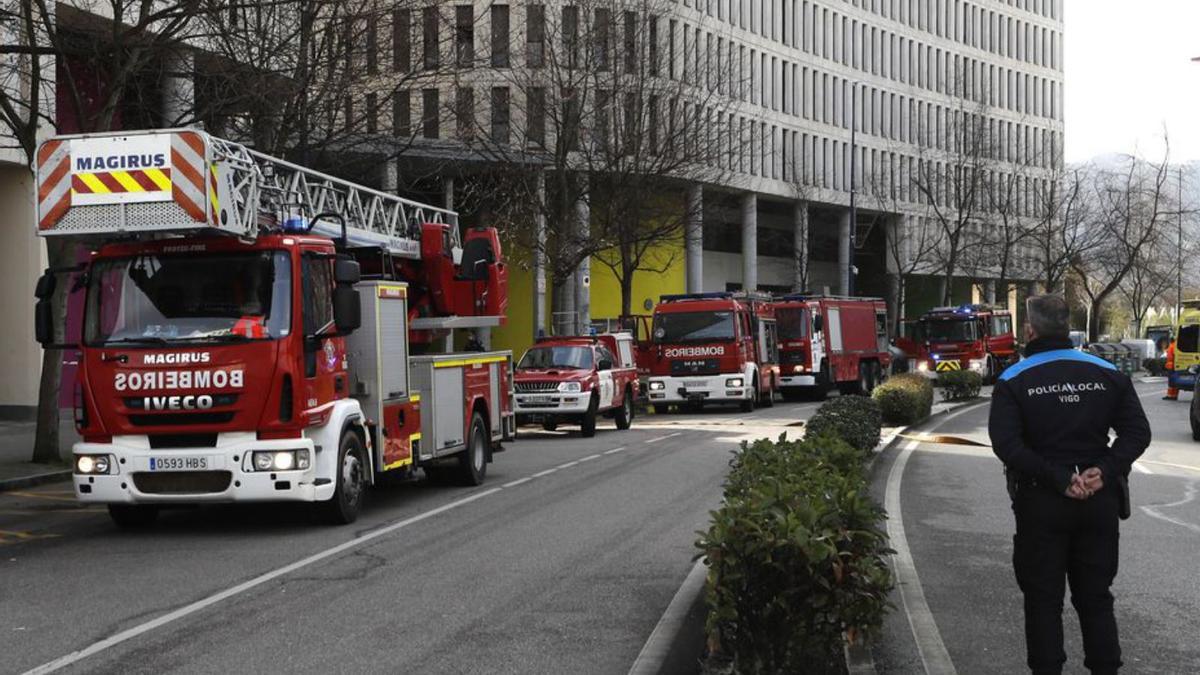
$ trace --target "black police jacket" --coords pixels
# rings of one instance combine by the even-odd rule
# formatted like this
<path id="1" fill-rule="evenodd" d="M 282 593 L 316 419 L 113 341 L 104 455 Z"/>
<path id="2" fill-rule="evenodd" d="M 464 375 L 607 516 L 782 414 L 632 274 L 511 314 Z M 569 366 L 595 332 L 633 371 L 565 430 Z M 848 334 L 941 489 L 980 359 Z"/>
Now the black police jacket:
<path id="1" fill-rule="evenodd" d="M 1073 349 L 1069 339 L 1038 338 L 1030 342 L 1025 349 L 1025 358 L 1004 371 L 994 387 L 989 422 L 989 433 L 995 453 L 1008 469 L 1064 492 L 1069 486 L 1076 466 L 1099 466 L 1106 481 L 1127 476 L 1134 461 L 1140 456 L 1151 441 L 1150 427 L 1130 378 L 1102 359 Z M 1115 430 L 1116 438 L 1110 444 L 1109 429 Z"/>

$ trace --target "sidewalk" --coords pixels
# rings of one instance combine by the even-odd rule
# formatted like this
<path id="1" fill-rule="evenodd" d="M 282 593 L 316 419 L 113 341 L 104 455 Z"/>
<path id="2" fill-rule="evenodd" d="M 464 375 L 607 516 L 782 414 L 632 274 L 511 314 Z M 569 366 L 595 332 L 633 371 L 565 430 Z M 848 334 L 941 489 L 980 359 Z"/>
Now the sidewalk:
<path id="1" fill-rule="evenodd" d="M 5 421 L 0 421 L 0 491 L 18 489 L 46 482 L 66 480 L 70 477 L 69 465 L 65 462 L 57 464 L 43 464 L 29 462 L 33 450 L 35 426 L 33 421 Z M 74 439 L 74 430 L 67 419 L 66 428 L 61 432 L 63 445 L 68 445 Z"/>

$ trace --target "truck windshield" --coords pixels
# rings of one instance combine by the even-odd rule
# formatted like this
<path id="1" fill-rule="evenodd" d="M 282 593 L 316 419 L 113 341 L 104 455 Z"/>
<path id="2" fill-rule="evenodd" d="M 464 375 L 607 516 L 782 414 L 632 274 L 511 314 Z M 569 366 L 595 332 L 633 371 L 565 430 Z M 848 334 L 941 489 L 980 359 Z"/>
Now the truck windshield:
<path id="1" fill-rule="evenodd" d="M 85 340 L 90 345 L 122 343 L 159 345 L 176 343 L 238 341 L 279 338 L 289 334 L 291 287 L 289 256 L 284 250 L 186 255 L 146 255 L 98 261 L 90 270 L 87 297 Z"/>
<path id="2" fill-rule="evenodd" d="M 808 309 L 794 308 L 779 308 L 776 312 L 776 318 L 780 340 L 791 340 L 804 339 L 809 337 Z"/>
<path id="3" fill-rule="evenodd" d="M 544 346 L 531 348 L 523 357 L 518 365 L 518 369 L 538 369 L 542 370 L 551 369 L 592 369 L 593 357 L 591 348 L 579 346 Z"/>
<path id="4" fill-rule="evenodd" d="M 937 320 L 923 321 L 921 327 L 926 339 L 933 342 L 972 341 L 976 340 L 976 332 L 975 321 L 970 319 L 949 319 L 947 320 Z"/>
<path id="5" fill-rule="evenodd" d="M 667 313 L 655 314 L 653 334 L 655 343 L 707 342 L 726 341 L 735 339 L 733 311 L 712 311 L 708 312 Z"/>

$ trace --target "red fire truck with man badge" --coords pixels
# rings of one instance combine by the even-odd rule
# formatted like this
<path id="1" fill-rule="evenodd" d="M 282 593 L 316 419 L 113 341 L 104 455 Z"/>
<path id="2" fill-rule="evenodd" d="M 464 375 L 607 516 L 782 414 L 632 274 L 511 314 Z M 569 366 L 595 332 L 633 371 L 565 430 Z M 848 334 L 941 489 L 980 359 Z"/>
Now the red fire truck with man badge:
<path id="1" fill-rule="evenodd" d="M 74 390 L 76 426 L 83 440 L 74 446 L 74 488 L 80 501 L 106 504 L 119 526 L 147 526 L 162 507 L 202 503 L 270 501 L 312 502 L 332 522 L 348 523 L 358 516 L 365 488 L 386 475 L 422 470 L 429 475 L 474 485 L 483 481 L 493 452 L 515 432 L 512 402 L 512 356 L 508 351 L 413 356 L 413 341 L 429 344 L 458 328 L 499 326 L 507 306 L 506 273 L 495 229 L 472 229 L 461 242 L 456 215 L 321 174 L 192 129 L 56 137 L 42 144 L 37 154 L 38 234 L 72 239 L 89 252 L 79 268 L 47 270 L 37 285 L 36 331 L 39 343 L 77 348 L 82 355 Z M 55 310 L 70 295 L 81 294 L 82 336 L 63 337 Z"/>

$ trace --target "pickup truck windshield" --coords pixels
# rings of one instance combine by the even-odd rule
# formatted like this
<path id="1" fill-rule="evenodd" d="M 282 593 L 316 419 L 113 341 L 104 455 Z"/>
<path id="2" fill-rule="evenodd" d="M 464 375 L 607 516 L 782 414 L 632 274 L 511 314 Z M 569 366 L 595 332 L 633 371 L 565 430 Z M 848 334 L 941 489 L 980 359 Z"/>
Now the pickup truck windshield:
<path id="1" fill-rule="evenodd" d="M 257 251 L 250 252 L 179 255 L 145 255 L 99 261 L 90 269 L 87 296 L 85 343 L 95 346 L 109 344 L 156 345 L 184 343 L 238 341 L 279 338 L 288 335 L 290 327 L 291 282 L 289 254 L 283 251 Z"/>
<path id="2" fill-rule="evenodd" d="M 922 328 L 926 340 L 933 342 L 950 342 L 973 341 L 977 339 L 976 322 L 971 319 L 947 319 L 945 320 L 931 320 L 922 322 Z"/>
<path id="3" fill-rule="evenodd" d="M 590 370 L 593 366 L 592 348 L 579 346 L 544 346 L 531 348 L 523 357 L 518 365 L 518 370 L 537 369 L 541 370 L 552 369 L 579 369 Z"/>
<path id="4" fill-rule="evenodd" d="M 793 307 L 789 308 L 782 308 L 775 310 L 779 336 L 780 340 L 796 340 L 808 338 L 809 334 L 808 310 L 800 308 Z"/>
<path id="5" fill-rule="evenodd" d="M 654 315 L 653 337 L 655 342 L 669 344 L 691 342 L 708 342 L 729 341 L 735 339 L 733 311 L 711 311 L 709 312 L 664 313 Z"/>

